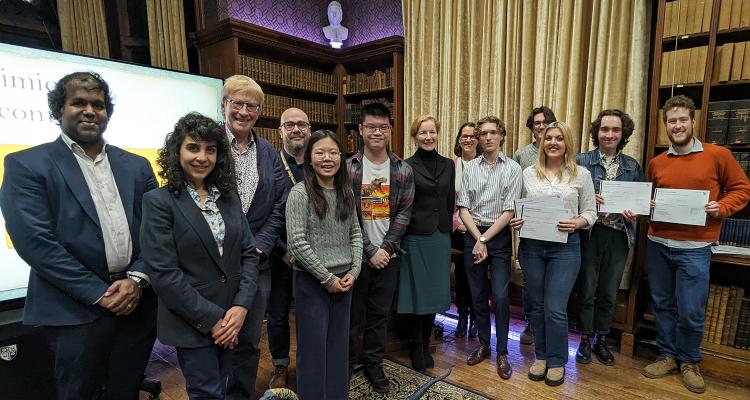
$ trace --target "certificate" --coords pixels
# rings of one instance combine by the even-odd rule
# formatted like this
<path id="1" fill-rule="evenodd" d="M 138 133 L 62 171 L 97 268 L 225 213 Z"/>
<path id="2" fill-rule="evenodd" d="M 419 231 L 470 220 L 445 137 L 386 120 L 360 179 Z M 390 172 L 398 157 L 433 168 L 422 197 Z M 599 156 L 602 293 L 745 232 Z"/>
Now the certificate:
<path id="1" fill-rule="evenodd" d="M 652 221 L 665 222 L 679 224 L 705 226 L 706 222 L 706 217 L 705 206 L 709 201 L 709 196 L 710 192 L 707 190 L 697 190 L 675 189 L 657 188 L 655 194 L 655 206 L 651 218 Z"/>
<path id="2" fill-rule="evenodd" d="M 540 207 L 536 205 L 524 205 L 522 216 L 524 222 L 519 234 L 520 238 L 525 238 L 555 242 L 566 243 L 568 238 L 568 233 L 559 231 L 557 225 L 559 221 L 572 218 L 573 214 L 570 210 L 559 207 Z"/>
<path id="3" fill-rule="evenodd" d="M 604 199 L 605 203 L 598 205 L 598 212 L 603 213 L 615 213 L 620 214 L 625 210 L 629 210 L 634 213 L 640 215 L 649 215 L 651 211 L 650 205 L 652 186 L 652 182 L 632 182 L 610 181 L 602 180 L 601 183 L 600 193 Z"/>
<path id="4" fill-rule="evenodd" d="M 528 198 L 524 198 L 515 200 L 515 215 L 519 217 L 523 214 L 523 210 L 524 206 L 531 205 L 542 208 L 547 207 L 558 208 L 563 207 L 563 201 L 561 195 L 557 194 L 555 195 L 545 196 Z"/>

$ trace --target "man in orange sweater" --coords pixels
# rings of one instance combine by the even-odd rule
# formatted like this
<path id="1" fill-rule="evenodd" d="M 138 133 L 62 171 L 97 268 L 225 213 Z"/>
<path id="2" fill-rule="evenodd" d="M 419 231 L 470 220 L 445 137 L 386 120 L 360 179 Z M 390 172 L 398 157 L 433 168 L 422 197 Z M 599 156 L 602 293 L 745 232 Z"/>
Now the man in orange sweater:
<path id="1" fill-rule="evenodd" d="M 750 198 L 750 185 L 745 174 L 728 149 L 710 144 L 705 144 L 693 137 L 695 105 L 689 97 L 679 95 L 668 99 L 663 108 L 666 128 L 671 144 L 667 151 L 653 158 L 648 165 L 647 176 L 656 188 L 672 188 L 710 191 L 709 203 L 704 207 L 708 218 L 704 227 L 651 221 L 648 233 L 647 250 L 648 276 L 657 330 L 657 345 L 660 351 L 660 359 L 644 368 L 643 375 L 653 379 L 681 371 L 683 383 L 688 390 L 698 393 L 705 392 L 705 384 L 697 364 L 702 360 L 700 346 L 703 335 L 706 302 L 708 294 L 711 255 L 710 244 L 719 239 L 721 220 L 743 209 Z"/>

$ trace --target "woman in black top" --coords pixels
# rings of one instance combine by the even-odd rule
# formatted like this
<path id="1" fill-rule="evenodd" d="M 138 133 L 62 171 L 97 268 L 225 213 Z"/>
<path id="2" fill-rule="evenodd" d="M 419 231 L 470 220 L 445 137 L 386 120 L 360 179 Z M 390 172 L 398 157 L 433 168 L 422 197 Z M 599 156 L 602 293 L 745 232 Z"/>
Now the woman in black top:
<path id="1" fill-rule="evenodd" d="M 450 236 L 455 198 L 453 161 L 438 154 L 436 148 L 439 130 L 439 124 L 435 117 L 428 115 L 422 115 L 413 122 L 410 129 L 410 134 L 418 146 L 416 153 L 405 161 L 414 169 L 415 195 L 410 223 L 406 234 L 402 240 L 402 246 L 406 253 L 403 257 L 400 272 L 396 307 L 398 313 L 408 315 L 412 334 L 410 341 L 410 354 L 413 368 L 420 371 L 434 366 L 434 361 L 429 350 L 429 339 L 436 312 L 446 311 L 450 306 Z"/>

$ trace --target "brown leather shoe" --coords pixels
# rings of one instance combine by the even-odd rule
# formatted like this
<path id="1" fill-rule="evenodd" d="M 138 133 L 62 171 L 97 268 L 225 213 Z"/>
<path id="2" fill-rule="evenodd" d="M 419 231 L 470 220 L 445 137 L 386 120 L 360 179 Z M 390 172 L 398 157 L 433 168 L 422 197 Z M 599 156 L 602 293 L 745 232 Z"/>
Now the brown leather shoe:
<path id="1" fill-rule="evenodd" d="M 288 370 L 287 366 L 277 365 L 271 378 L 269 383 L 269 387 L 273 389 L 278 388 L 286 388 L 288 380 Z"/>
<path id="2" fill-rule="evenodd" d="M 467 359 L 467 365 L 475 365 L 479 363 L 490 356 L 490 351 L 489 346 L 481 345 L 479 347 L 470 353 Z"/>
<path id="3" fill-rule="evenodd" d="M 509 362 L 508 363 L 507 355 L 498 355 L 496 360 L 497 366 L 497 372 L 500 377 L 506 380 L 511 378 L 512 372 L 512 368 Z"/>

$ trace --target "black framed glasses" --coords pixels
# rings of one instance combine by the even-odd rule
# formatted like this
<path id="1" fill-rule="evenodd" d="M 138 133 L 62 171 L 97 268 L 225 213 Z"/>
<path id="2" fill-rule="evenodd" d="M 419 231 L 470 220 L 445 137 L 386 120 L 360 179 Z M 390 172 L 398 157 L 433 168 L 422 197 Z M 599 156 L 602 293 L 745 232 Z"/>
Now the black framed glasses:
<path id="1" fill-rule="evenodd" d="M 288 122 L 285 122 L 281 125 L 285 130 L 290 132 L 294 130 L 295 126 L 299 128 L 299 130 L 304 131 L 308 130 L 310 128 L 310 124 L 308 122 L 302 121 L 296 122 L 290 121 L 286 121 Z"/>

